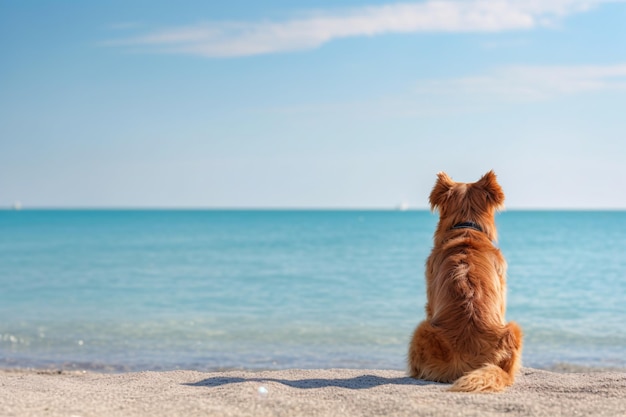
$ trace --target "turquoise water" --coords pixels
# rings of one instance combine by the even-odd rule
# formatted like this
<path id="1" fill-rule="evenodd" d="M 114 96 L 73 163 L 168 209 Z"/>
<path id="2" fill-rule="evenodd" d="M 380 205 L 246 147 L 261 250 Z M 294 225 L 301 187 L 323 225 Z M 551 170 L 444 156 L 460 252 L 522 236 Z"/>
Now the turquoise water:
<path id="1" fill-rule="evenodd" d="M 0 367 L 56 367 L 104 370 L 266 368 L 324 368 L 335 367 L 404 369 L 406 349 L 412 330 L 424 316 L 424 262 L 430 251 L 436 216 L 423 211 L 67 211 L 0 211 Z M 511 211 L 498 215 L 500 246 L 509 263 L 508 319 L 517 321 L 525 331 L 524 365 L 544 368 L 562 363 L 587 366 L 626 368 L 626 212 L 557 212 Z"/>

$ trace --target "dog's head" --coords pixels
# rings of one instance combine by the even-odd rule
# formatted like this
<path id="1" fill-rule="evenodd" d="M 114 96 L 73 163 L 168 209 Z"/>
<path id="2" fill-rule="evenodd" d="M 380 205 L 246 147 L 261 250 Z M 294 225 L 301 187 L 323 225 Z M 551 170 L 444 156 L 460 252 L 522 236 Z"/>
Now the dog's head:
<path id="1" fill-rule="evenodd" d="M 438 230 L 443 231 L 451 229 L 454 225 L 464 222 L 473 222 L 479 225 L 492 241 L 497 241 L 497 235 L 494 218 L 495 212 L 503 207 L 505 197 L 493 171 L 489 171 L 478 181 L 474 183 L 467 183 L 455 182 L 444 172 L 438 172 L 438 179 L 430 195 L 431 210 L 438 211 L 440 216 Z"/>

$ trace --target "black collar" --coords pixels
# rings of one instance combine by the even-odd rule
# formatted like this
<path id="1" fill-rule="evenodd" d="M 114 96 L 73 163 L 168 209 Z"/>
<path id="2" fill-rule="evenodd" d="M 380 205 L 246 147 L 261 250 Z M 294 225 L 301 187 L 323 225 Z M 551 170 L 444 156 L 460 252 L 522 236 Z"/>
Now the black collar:
<path id="1" fill-rule="evenodd" d="M 452 228 L 453 229 L 463 229 L 467 228 L 476 230 L 483 233 L 483 229 L 476 223 L 469 221 L 467 222 L 463 222 L 455 224 Z"/>

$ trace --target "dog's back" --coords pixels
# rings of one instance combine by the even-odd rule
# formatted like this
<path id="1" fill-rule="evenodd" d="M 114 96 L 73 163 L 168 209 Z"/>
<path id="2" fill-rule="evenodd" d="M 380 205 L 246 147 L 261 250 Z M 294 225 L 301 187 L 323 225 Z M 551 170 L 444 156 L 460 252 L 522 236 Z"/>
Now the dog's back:
<path id="1" fill-rule="evenodd" d="M 409 371 L 414 377 L 446 382 L 456 381 L 451 390 L 464 391 L 499 391 L 513 382 L 514 375 L 520 365 L 521 331 L 515 323 L 505 324 L 506 291 L 505 286 L 506 262 L 499 250 L 491 243 L 497 239 L 494 217 L 495 210 L 502 205 L 505 196 L 491 171 L 475 184 L 456 183 L 443 173 L 439 173 L 439 178 L 430 196 L 431 208 L 439 210 L 440 218 L 434 238 L 433 250 L 427 261 L 426 270 L 427 293 L 426 320 L 419 325 L 414 334 L 409 350 Z"/>

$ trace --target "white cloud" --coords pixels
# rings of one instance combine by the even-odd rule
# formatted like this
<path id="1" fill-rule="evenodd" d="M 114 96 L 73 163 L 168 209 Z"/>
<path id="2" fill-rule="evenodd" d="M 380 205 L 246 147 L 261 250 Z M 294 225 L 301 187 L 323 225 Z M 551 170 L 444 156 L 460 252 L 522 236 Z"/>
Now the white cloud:
<path id="1" fill-rule="evenodd" d="M 279 22 L 215 22 L 163 29 L 129 38 L 104 42 L 109 46 L 138 47 L 147 51 L 165 53 L 179 53 L 212 57 L 231 57 L 283 52 L 315 48 L 334 39 L 362 36 L 372 36 L 390 33 L 441 32 L 494 32 L 510 30 L 525 30 L 540 26 L 551 25 L 568 15 L 579 13 L 611 0 L 427 0 L 422 2 L 402 3 L 356 8 L 332 12 L 318 12 L 305 17 Z"/>
<path id="2" fill-rule="evenodd" d="M 497 68 L 482 74 L 465 77 L 441 79 L 423 79 L 418 81 L 413 89 L 403 93 L 357 101 L 337 102 L 275 108 L 266 108 L 262 110 L 288 114 L 335 113 L 354 114 L 365 119 L 394 116 L 409 117 L 426 116 L 430 117 L 447 116 L 452 113 L 462 113 L 483 111 L 503 102 L 523 102 L 544 100 L 584 93 L 605 92 L 626 93 L 626 63 L 610 65 L 551 66 L 512 66 Z"/>
<path id="3" fill-rule="evenodd" d="M 458 96 L 468 95 L 515 100 L 540 100 L 568 94 L 601 91 L 626 91 L 626 64 L 602 66 L 516 66 L 500 68 L 488 74 L 484 75 L 443 80 L 428 80 L 418 83 L 417 89 L 418 93 L 425 94 L 451 95 Z"/>

